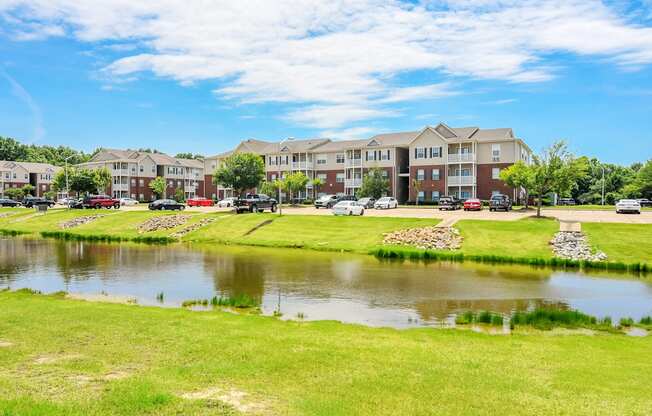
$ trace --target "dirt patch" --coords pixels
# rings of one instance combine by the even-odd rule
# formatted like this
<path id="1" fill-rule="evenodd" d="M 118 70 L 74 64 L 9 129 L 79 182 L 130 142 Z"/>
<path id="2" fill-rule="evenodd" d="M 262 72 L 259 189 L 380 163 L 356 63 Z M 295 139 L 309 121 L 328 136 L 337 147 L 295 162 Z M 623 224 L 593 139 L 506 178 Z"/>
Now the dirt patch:
<path id="1" fill-rule="evenodd" d="M 59 223 L 59 227 L 63 229 L 68 229 L 72 228 L 89 223 L 107 215 L 91 215 L 89 216 L 78 217 L 64 222 Z"/>
<path id="2" fill-rule="evenodd" d="M 247 399 L 248 394 L 242 391 L 235 389 L 224 389 L 217 387 L 211 387 L 206 389 L 198 391 L 185 393 L 181 394 L 180 397 L 187 400 L 199 400 L 218 401 L 229 405 L 240 412 L 247 414 L 251 413 L 255 414 L 263 412 L 267 407 L 264 403 L 251 401 Z"/>
<path id="3" fill-rule="evenodd" d="M 133 297 L 102 294 L 73 293 L 68 293 L 66 298 L 77 300 L 84 300 L 94 302 L 105 302 L 109 303 L 130 304 L 137 304 L 137 299 Z"/>
<path id="4" fill-rule="evenodd" d="M 457 229 L 450 227 L 438 227 L 426 227 L 400 230 L 384 234 L 383 243 L 389 245 L 400 245 L 413 246 L 417 248 L 424 249 L 453 250 L 459 249 L 462 242 L 462 238 Z"/>
<path id="5" fill-rule="evenodd" d="M 171 229 L 184 224 L 192 217 L 189 215 L 175 214 L 177 215 L 166 215 L 154 217 L 147 220 L 139 225 L 138 229 L 139 233 L 152 232 L 154 231 Z"/>
<path id="6" fill-rule="evenodd" d="M 10 342 L 6 341 L 0 340 L 0 348 L 8 348 L 13 346 L 14 344 Z"/>
<path id="7" fill-rule="evenodd" d="M 38 357 L 34 360 L 34 364 L 39 365 L 43 365 L 57 363 L 59 362 L 72 360 L 82 357 L 78 354 L 64 354 L 62 355 L 43 355 Z"/>
<path id="8" fill-rule="evenodd" d="M 171 234 L 170 237 L 179 238 L 184 236 L 189 233 L 194 231 L 215 221 L 217 218 L 204 218 L 198 222 L 190 225 L 186 227 Z"/>

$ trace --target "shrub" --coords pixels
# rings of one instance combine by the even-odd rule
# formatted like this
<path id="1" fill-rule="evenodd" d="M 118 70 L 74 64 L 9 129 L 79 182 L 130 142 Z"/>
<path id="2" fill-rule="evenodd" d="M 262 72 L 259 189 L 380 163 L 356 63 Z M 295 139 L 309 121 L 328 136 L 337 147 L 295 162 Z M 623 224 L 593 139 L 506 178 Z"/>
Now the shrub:
<path id="1" fill-rule="evenodd" d="M 621 318 L 620 321 L 620 326 L 623 327 L 629 327 L 633 326 L 634 322 L 634 320 L 633 319 L 628 317 L 629 318 Z"/>
<path id="2" fill-rule="evenodd" d="M 639 323 L 643 325 L 652 325 L 652 316 L 647 316 L 640 319 Z"/>
<path id="3" fill-rule="evenodd" d="M 221 297 L 214 296 L 211 300 L 211 305 L 216 306 L 225 306 L 244 309 L 249 308 L 258 307 L 259 302 L 245 294 L 241 294 L 233 297 Z"/>
<path id="4" fill-rule="evenodd" d="M 538 329 L 547 330 L 560 326 L 572 328 L 583 327 L 593 327 L 598 326 L 598 321 L 595 317 L 573 310 L 568 311 L 549 308 L 539 308 L 530 312 L 517 312 L 512 315 L 511 324 L 515 326 L 522 325 L 528 325 Z M 607 325 L 604 321 L 599 325 Z M 610 318 L 608 324 L 610 327 Z"/>

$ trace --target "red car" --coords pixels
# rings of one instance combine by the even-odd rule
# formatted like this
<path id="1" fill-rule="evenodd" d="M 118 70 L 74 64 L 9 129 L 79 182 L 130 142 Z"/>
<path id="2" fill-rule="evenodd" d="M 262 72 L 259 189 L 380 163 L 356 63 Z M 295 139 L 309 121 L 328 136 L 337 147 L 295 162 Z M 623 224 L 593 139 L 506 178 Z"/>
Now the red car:
<path id="1" fill-rule="evenodd" d="M 482 210 L 482 203 L 480 199 L 473 198 L 471 199 L 467 199 L 464 203 L 464 211 L 478 211 Z"/>
<path id="2" fill-rule="evenodd" d="M 194 197 L 196 198 L 191 198 L 186 201 L 188 206 L 190 207 L 197 206 L 214 206 L 214 204 L 213 200 L 202 197 Z"/>

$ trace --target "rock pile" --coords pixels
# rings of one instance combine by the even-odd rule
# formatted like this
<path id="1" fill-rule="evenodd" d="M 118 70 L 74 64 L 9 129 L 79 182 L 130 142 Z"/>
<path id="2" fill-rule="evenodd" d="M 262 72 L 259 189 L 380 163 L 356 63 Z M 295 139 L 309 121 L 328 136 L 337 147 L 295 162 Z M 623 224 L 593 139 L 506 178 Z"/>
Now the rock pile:
<path id="1" fill-rule="evenodd" d="M 205 218 L 196 223 L 190 225 L 186 227 L 171 234 L 170 236 L 174 238 L 178 238 L 182 237 L 187 234 L 198 229 L 215 221 L 215 218 Z"/>
<path id="2" fill-rule="evenodd" d="M 576 260 L 602 261 L 607 259 L 607 255 L 603 252 L 600 251 L 593 253 L 585 235 L 581 232 L 574 231 L 569 233 L 565 231 L 556 233 L 550 243 L 556 256 L 567 259 Z"/>
<path id="3" fill-rule="evenodd" d="M 147 220 L 138 227 L 139 233 L 152 232 L 154 231 L 170 229 L 185 224 L 191 216 L 189 215 L 184 215 L 178 214 L 176 215 L 166 215 L 154 217 Z"/>
<path id="4" fill-rule="evenodd" d="M 462 242 L 462 238 L 457 229 L 450 227 L 425 227 L 401 230 L 384 234 L 384 244 L 413 246 L 422 249 L 454 250 L 460 248 Z"/>
<path id="5" fill-rule="evenodd" d="M 85 216 L 79 217 L 63 222 L 59 223 L 59 227 L 63 229 L 68 229 L 72 228 L 89 223 L 97 219 L 106 216 L 104 215 L 91 215 L 89 216 Z"/>

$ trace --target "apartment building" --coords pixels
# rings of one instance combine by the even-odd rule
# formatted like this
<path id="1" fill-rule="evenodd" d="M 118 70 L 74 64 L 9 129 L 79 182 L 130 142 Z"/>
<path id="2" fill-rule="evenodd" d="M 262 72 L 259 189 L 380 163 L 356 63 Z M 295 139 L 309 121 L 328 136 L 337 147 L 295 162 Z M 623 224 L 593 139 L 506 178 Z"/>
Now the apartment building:
<path id="1" fill-rule="evenodd" d="M 42 196 L 47 192 L 51 190 L 52 182 L 55 175 L 61 168 L 50 164 L 44 163 L 19 162 L 11 161 L 0 161 L 0 196 L 4 196 L 4 190 L 10 188 L 21 188 L 25 185 L 29 184 L 35 187 L 35 196 Z"/>
<path id="2" fill-rule="evenodd" d="M 221 165 L 224 159 L 234 153 L 232 151 L 222 153 L 213 156 L 209 156 L 204 159 L 204 197 L 216 200 L 221 200 L 225 198 L 233 196 L 233 193 L 231 189 L 213 183 L 213 174 Z"/>
<path id="3" fill-rule="evenodd" d="M 163 177 L 166 181 L 166 197 L 173 197 L 179 188 L 183 191 L 186 198 L 198 196 L 204 196 L 204 161 L 199 160 L 174 158 L 162 153 L 153 153 L 128 150 L 103 149 L 87 162 L 76 166 L 91 169 L 107 168 L 112 173 L 112 182 L 106 192 L 115 198 L 129 197 L 143 201 L 154 200 L 155 196 L 149 186 L 150 182 L 157 177 Z"/>
<path id="4" fill-rule="evenodd" d="M 521 196 L 519 190 L 511 189 L 499 179 L 500 171 L 519 160 L 530 163 L 531 151 L 521 139 L 515 137 L 511 128 L 483 129 L 476 127 L 451 128 L 442 123 L 434 127 L 427 126 L 418 131 L 379 134 L 368 139 L 354 140 L 311 139 L 299 140 L 291 138 L 278 142 L 249 139 L 242 142 L 231 152 L 224 153 L 223 158 L 234 152 L 250 152 L 258 154 L 264 159 L 267 181 L 282 177 L 287 172 L 302 171 L 312 180 L 319 177 L 324 184 L 318 189 L 314 189 L 311 182 L 299 197 L 312 197 L 327 193 L 354 194 L 361 186 L 363 177 L 369 169 L 380 168 L 389 182 L 389 194 L 402 202 L 418 200 L 422 202 L 437 201 L 440 196 L 453 195 L 463 198 L 479 197 L 486 200 L 494 193 L 505 193 L 516 199 Z M 219 163 L 219 157 L 214 160 Z"/>

